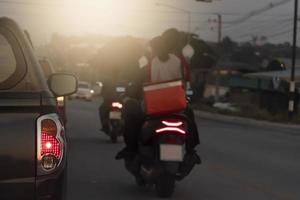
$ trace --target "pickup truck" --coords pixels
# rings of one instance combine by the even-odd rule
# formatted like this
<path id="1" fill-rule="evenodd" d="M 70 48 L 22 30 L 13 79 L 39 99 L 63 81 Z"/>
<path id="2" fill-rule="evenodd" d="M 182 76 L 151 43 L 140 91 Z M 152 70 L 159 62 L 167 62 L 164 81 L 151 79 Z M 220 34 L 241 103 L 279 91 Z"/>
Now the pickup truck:
<path id="1" fill-rule="evenodd" d="M 32 47 L 24 33 L 14 21 L 8 18 L 1 17 L 0 20 L 0 200 L 61 200 L 65 199 L 65 195 L 67 168 L 67 147 L 65 131 L 62 121 L 58 113 L 56 103 L 56 97 L 70 95 L 76 92 L 77 88 L 77 80 L 74 76 L 66 74 L 54 74 L 49 77 L 48 81 L 44 78 L 43 72 L 33 52 Z"/>

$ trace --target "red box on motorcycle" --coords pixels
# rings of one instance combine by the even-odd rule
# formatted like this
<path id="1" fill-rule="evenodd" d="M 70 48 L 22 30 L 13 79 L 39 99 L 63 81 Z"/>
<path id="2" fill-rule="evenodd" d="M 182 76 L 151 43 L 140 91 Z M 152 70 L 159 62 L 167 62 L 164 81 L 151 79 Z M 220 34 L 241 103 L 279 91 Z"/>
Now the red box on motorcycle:
<path id="1" fill-rule="evenodd" d="M 186 106 L 186 99 L 185 92 L 183 86 L 183 84 L 181 80 L 176 80 L 174 81 L 157 83 L 153 83 L 144 85 L 143 92 L 144 90 L 144 95 L 145 111 L 147 115 L 162 114 L 167 113 L 178 112 L 184 110 Z"/>

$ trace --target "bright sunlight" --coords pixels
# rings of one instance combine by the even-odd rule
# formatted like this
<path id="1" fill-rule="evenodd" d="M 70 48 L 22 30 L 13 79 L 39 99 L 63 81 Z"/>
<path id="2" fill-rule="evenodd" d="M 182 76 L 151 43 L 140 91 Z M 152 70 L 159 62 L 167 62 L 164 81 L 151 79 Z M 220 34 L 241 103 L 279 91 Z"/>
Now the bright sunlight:
<path id="1" fill-rule="evenodd" d="M 91 1 L 81 0 L 66 0 L 65 6 L 62 10 L 67 21 L 69 26 L 74 27 L 79 26 L 83 28 L 88 28 L 89 30 L 93 27 L 104 27 L 101 29 L 105 32 L 103 29 L 109 30 L 113 30 L 120 26 L 124 26 L 130 23 L 131 19 L 131 14 L 130 10 L 134 7 L 133 1 L 125 1 L 117 0 L 119 1 L 103 0 L 95 0 Z"/>

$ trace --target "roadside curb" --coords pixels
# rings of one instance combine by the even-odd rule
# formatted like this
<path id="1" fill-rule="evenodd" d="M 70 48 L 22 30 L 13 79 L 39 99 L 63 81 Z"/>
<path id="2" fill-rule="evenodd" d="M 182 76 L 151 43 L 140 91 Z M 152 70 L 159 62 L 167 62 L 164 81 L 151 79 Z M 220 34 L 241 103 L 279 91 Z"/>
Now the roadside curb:
<path id="1" fill-rule="evenodd" d="M 215 113 L 211 113 L 198 110 L 195 110 L 194 112 L 196 117 L 211 120 L 236 124 L 249 126 L 250 125 L 254 126 L 258 126 L 266 128 L 276 128 L 286 130 L 300 131 L 300 127 L 300 125 L 290 124 L 282 124 L 273 122 L 263 121 L 247 118 L 233 116 L 229 116 Z M 299 136 L 300 134 L 300 132 L 299 131 Z"/>

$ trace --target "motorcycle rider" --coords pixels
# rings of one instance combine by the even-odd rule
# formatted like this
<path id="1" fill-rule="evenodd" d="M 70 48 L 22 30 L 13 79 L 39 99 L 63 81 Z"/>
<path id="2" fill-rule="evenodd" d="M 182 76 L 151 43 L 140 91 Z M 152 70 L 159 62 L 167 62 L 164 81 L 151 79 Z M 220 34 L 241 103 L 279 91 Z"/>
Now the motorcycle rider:
<path id="1" fill-rule="evenodd" d="M 99 116 L 102 126 L 101 131 L 108 133 L 109 131 L 109 114 L 112 102 L 119 97 L 116 91 L 116 87 L 119 80 L 124 80 L 126 84 L 128 82 L 126 78 L 122 77 L 119 76 L 121 76 L 115 69 L 115 73 L 106 73 L 104 77 L 103 76 L 101 80 L 103 84 L 101 95 L 103 99 L 103 100 L 102 104 L 98 107 L 99 112 Z"/>
<path id="2" fill-rule="evenodd" d="M 125 127 L 124 136 L 126 147 L 121 151 L 117 154 L 116 159 L 120 159 L 128 157 L 134 157 L 137 152 L 138 136 L 144 121 L 145 117 L 143 113 L 141 105 L 137 99 L 142 93 L 142 84 L 143 83 L 139 82 L 133 85 L 128 91 L 128 98 L 124 105 L 123 115 L 125 122 Z M 168 52 L 168 50 L 165 46 L 165 42 L 161 36 L 152 39 L 150 43 L 153 50 L 154 56 L 150 63 L 148 75 L 148 80 L 143 82 L 154 82 L 169 81 L 177 79 L 182 79 L 183 75 L 182 64 L 182 60 L 175 55 Z M 192 110 L 188 106 L 184 112 L 188 118 L 189 130 L 190 135 L 187 139 L 186 147 L 187 153 L 194 155 L 196 154 L 194 148 L 199 144 L 200 144 L 197 127 L 194 118 L 194 114 Z M 196 163 L 200 163 L 200 158 L 196 155 Z M 138 92 L 131 92 L 136 91 Z"/>
<path id="3" fill-rule="evenodd" d="M 182 47 L 185 45 L 184 40 L 182 40 L 180 32 L 176 29 L 174 28 L 173 28 L 166 30 L 162 35 L 162 37 L 163 41 L 164 39 L 165 47 L 170 54 L 173 54 L 177 56 L 181 60 L 183 69 L 183 76 L 184 74 L 183 80 L 185 81 L 187 89 L 189 89 L 191 81 L 191 71 L 190 66 L 185 58 L 182 53 Z M 180 41 L 183 41 L 182 45 L 180 42 Z"/>
<path id="4" fill-rule="evenodd" d="M 182 65 L 183 76 L 183 80 L 185 84 L 186 88 L 186 90 L 190 89 L 191 85 L 191 70 L 190 66 L 188 62 L 182 53 L 182 48 L 185 44 L 185 40 L 180 37 L 184 36 L 175 28 L 171 28 L 167 30 L 162 34 L 162 39 L 164 42 L 165 47 L 169 54 L 173 54 L 177 56 L 181 61 Z M 188 106 L 187 107 L 184 112 L 189 118 L 190 120 L 189 125 L 191 129 L 191 132 L 196 134 L 192 134 L 192 137 L 188 138 L 190 144 L 186 146 L 192 151 L 199 143 L 200 145 L 200 141 L 196 124 L 193 110 Z M 182 43 L 179 42 L 181 41 Z"/>

